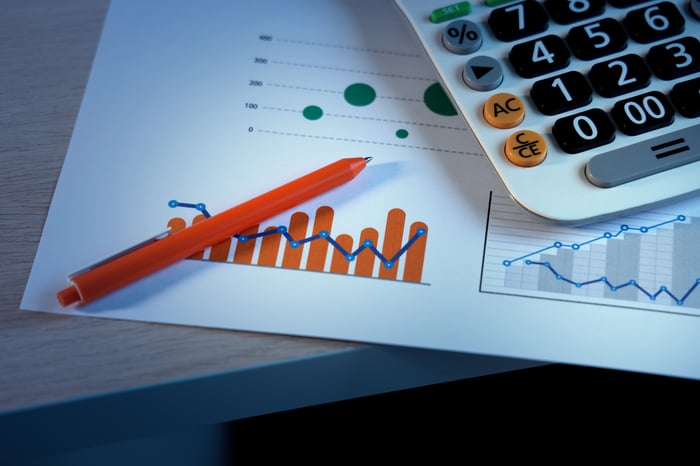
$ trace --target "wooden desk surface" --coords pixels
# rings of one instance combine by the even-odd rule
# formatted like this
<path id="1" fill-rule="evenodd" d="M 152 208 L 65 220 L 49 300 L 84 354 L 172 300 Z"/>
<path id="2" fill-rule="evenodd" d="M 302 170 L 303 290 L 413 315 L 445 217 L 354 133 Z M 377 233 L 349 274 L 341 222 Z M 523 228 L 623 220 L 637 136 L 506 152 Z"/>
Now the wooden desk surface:
<path id="1" fill-rule="evenodd" d="M 2 234 L 0 245 L 0 354 L 0 412 L 50 403 L 86 396 L 312 355 L 318 355 L 360 345 L 333 341 L 67 316 L 21 311 L 19 306 L 41 234 L 44 220 L 71 136 L 109 2 L 105 0 L 73 0 L 69 2 L 5 0 L 0 18 L 0 176 L 0 227 Z"/>

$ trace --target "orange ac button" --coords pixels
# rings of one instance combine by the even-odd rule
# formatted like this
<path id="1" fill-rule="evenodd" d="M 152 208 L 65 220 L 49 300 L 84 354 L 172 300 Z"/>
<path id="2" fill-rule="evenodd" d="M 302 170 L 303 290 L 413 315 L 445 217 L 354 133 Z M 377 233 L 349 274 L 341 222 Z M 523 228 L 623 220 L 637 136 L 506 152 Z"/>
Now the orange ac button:
<path id="1" fill-rule="evenodd" d="M 544 161 L 547 153 L 547 145 L 544 137 L 535 131 L 527 130 L 522 130 L 514 132 L 507 140 L 505 146 L 505 154 L 509 161 L 516 165 L 524 167 L 530 167 L 535 166 Z"/>
<path id="2" fill-rule="evenodd" d="M 523 101 L 515 95 L 507 93 L 499 93 L 490 97 L 484 105 L 483 112 L 485 118 L 488 123 L 494 127 L 502 129 L 512 128 L 518 125 L 523 121 L 525 114 L 525 107 Z"/>

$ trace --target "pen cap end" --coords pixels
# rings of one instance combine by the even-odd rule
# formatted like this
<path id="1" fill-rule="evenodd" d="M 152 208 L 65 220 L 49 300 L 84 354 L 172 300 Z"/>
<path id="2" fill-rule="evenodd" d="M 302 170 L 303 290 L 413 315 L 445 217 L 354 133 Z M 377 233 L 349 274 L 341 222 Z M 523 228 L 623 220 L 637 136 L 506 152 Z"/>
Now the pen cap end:
<path id="1" fill-rule="evenodd" d="M 59 303 L 62 307 L 66 307 L 77 302 L 81 302 L 81 299 L 77 289 L 73 286 L 70 286 L 56 293 L 57 298 Z"/>

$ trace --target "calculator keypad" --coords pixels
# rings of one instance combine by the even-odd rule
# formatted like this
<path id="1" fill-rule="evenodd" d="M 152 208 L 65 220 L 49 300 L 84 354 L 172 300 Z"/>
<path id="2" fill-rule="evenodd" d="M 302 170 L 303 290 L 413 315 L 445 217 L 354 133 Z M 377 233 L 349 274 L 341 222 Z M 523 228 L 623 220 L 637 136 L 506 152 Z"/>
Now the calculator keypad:
<path id="1" fill-rule="evenodd" d="M 697 82 L 679 83 L 668 96 L 657 90 L 631 95 L 648 88 L 653 77 L 668 81 L 697 73 L 700 69 L 700 41 L 693 36 L 674 37 L 684 33 L 686 21 L 676 5 L 666 0 L 650 4 L 644 1 L 609 1 L 612 7 L 629 9 L 621 20 L 605 16 L 607 4 L 604 0 L 569 1 L 547 0 L 542 3 L 528 0 L 500 7 L 491 12 L 488 23 L 495 36 L 502 41 L 522 40 L 512 46 L 508 58 L 512 69 L 523 79 L 540 78 L 532 83 L 529 94 L 537 110 L 545 115 L 554 116 L 590 105 L 595 94 L 605 98 L 617 98 L 606 111 L 600 108 L 593 108 L 553 120 L 551 129 L 553 138 L 565 153 L 575 154 L 606 145 L 615 140 L 617 132 L 630 136 L 636 136 L 673 124 L 677 107 L 683 116 L 696 117 L 695 105 L 686 103 L 686 96 L 692 102 Z M 633 53 L 624 53 L 629 40 L 650 46 L 645 57 Z M 571 27 L 565 37 L 546 32 L 550 20 Z M 572 57 L 591 63 L 586 74 L 569 68 Z"/>
<path id="2" fill-rule="evenodd" d="M 629 210 L 636 206 L 631 191 L 641 196 L 637 206 L 650 205 L 659 200 L 700 190 L 700 146 L 700 93 L 700 0 L 484 0 L 444 5 L 439 11 L 471 10 L 462 16 L 448 15 L 449 19 L 426 28 L 425 2 L 437 8 L 439 0 L 395 0 L 408 16 L 448 91 L 512 196 L 531 210 L 553 220 L 570 216 L 564 207 L 555 207 L 551 199 L 561 197 L 577 204 L 581 196 L 591 196 L 591 208 L 577 206 L 577 218 L 598 213 Z M 656 197 L 637 184 L 624 187 L 626 195 L 616 198 L 600 189 L 617 186 L 650 176 L 649 185 L 664 192 Z M 691 181 L 684 174 L 675 189 L 659 180 L 667 178 L 679 179 L 678 170 L 662 177 L 652 175 L 690 164 Z M 566 191 L 564 183 L 575 184 L 570 193 L 546 193 L 550 184 Z"/>

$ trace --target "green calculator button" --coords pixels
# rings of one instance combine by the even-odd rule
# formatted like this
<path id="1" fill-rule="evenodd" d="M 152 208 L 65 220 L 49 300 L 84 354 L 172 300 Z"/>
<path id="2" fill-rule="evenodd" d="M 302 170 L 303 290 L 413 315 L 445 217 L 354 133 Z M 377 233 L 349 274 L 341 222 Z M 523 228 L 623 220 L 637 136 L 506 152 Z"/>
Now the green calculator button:
<path id="1" fill-rule="evenodd" d="M 485 0 L 485 4 L 490 7 L 494 7 L 497 6 L 514 1 L 515 0 Z"/>
<path id="2" fill-rule="evenodd" d="M 463 1 L 433 10 L 430 16 L 430 21 L 433 23 L 438 23 L 453 19 L 467 15 L 471 12 L 471 3 L 467 1 Z"/>

